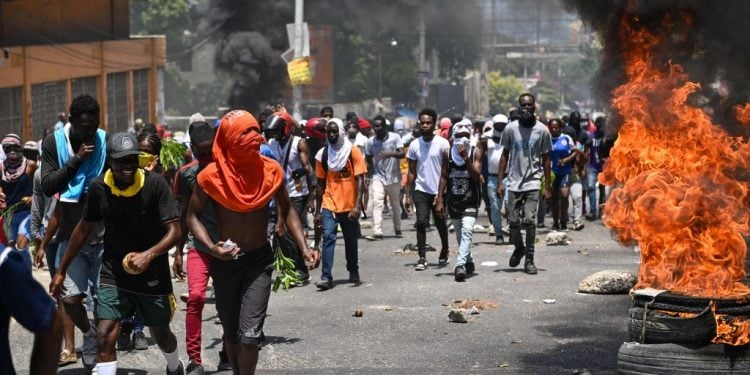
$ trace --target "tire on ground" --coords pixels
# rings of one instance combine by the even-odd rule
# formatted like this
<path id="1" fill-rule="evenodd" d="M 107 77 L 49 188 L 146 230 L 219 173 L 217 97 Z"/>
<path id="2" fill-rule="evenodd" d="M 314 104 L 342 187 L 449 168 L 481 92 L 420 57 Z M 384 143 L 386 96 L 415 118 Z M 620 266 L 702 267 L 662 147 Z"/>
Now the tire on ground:
<path id="1" fill-rule="evenodd" d="M 713 344 L 700 346 L 680 344 L 640 344 L 626 341 L 619 349 L 617 363 L 618 374 L 629 375 L 670 375 L 685 374 L 689 375 L 698 374 L 721 374 L 746 375 L 750 374 L 750 354 L 747 347 L 735 347 Z"/>

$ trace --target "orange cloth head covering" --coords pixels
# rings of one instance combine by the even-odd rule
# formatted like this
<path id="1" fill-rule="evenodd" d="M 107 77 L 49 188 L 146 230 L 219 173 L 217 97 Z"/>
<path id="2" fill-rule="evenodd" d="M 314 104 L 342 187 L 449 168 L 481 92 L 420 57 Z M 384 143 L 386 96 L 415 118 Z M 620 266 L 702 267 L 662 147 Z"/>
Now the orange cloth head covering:
<path id="1" fill-rule="evenodd" d="M 235 110 L 226 114 L 222 119 L 217 131 L 214 144 L 212 149 L 213 161 L 204 168 L 198 176 L 198 184 L 210 197 L 226 208 L 236 212 L 248 212 L 265 207 L 280 187 L 284 177 L 284 173 L 280 165 L 274 160 L 261 156 L 259 152 L 262 139 L 258 122 L 249 112 L 241 110 Z"/>

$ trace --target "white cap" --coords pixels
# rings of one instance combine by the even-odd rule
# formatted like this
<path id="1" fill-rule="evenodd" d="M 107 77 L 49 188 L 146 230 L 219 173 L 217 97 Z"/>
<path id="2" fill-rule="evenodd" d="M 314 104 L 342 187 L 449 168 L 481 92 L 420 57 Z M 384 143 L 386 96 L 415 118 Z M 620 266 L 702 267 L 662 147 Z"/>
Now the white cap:
<path id="1" fill-rule="evenodd" d="M 495 123 L 503 123 L 507 124 L 508 122 L 508 117 L 503 114 L 496 114 L 496 115 L 492 117 L 492 122 Z"/>
<path id="2" fill-rule="evenodd" d="M 197 112 L 197 113 L 192 114 L 189 119 L 189 124 L 192 124 L 196 122 L 205 122 L 205 118 L 204 117 L 201 113 Z"/>
<path id="3" fill-rule="evenodd" d="M 403 121 L 399 118 L 396 118 L 394 122 L 394 130 L 396 131 L 405 129 L 405 125 Z"/>

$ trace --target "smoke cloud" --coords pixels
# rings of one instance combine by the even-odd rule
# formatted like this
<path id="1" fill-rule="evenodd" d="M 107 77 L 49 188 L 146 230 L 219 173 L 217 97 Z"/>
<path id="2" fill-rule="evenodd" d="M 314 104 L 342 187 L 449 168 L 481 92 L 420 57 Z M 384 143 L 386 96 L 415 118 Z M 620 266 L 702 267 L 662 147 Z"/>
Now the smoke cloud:
<path id="1" fill-rule="evenodd" d="M 696 0 L 614 0 L 610 1 L 562 0 L 567 8 L 578 12 L 583 21 L 597 32 L 604 45 L 601 67 L 593 83 L 593 92 L 601 103 L 609 103 L 613 89 L 625 82 L 621 52 L 620 32 L 623 16 L 629 22 L 635 22 L 655 33 L 664 35 L 666 42 L 654 52 L 656 59 L 665 66 L 670 62 L 682 65 L 692 81 L 701 83 L 701 91 L 690 98 L 693 104 L 702 108 L 711 115 L 714 122 L 721 124 L 732 134 L 741 134 L 746 130 L 736 120 L 733 109 L 734 105 L 746 103 L 750 97 L 750 49 L 747 42 L 750 26 L 746 16 L 750 13 L 750 2 L 741 1 L 711 2 Z M 616 130 L 619 125 L 616 113 L 612 112 L 611 130 Z"/>
<path id="2" fill-rule="evenodd" d="M 458 2 L 447 0 L 389 0 L 385 6 L 382 2 L 366 0 L 311 0 L 305 2 L 305 21 L 314 25 L 333 25 L 338 33 L 356 33 L 373 46 L 381 45 L 395 38 L 400 48 L 416 46 L 418 38 L 417 27 L 419 13 L 425 13 L 428 52 L 432 47 L 438 52 L 440 64 L 448 74 L 461 74 L 477 60 L 480 46 L 479 34 L 471 36 L 471 30 L 477 30 L 476 25 L 482 20 L 478 0 Z M 216 57 L 217 67 L 230 75 L 234 83 L 228 103 L 231 107 L 255 111 L 261 103 L 279 99 L 289 93 L 286 67 L 280 55 L 289 48 L 286 32 L 286 24 L 294 22 L 294 0 L 260 1 L 233 0 L 206 0 L 207 4 L 201 8 L 202 13 L 200 29 L 203 33 L 216 32 L 219 47 Z M 334 65 L 351 64 L 354 62 L 336 60 Z M 449 49 L 444 47 L 447 42 L 454 46 Z"/>

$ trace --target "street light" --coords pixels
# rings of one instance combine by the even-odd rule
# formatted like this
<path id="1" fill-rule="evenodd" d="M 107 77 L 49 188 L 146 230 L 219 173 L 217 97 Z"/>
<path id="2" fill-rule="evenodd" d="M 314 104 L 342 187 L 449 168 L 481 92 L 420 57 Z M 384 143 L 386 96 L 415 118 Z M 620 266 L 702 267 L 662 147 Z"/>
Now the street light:
<path id="1" fill-rule="evenodd" d="M 383 48 L 381 47 L 379 48 L 378 49 L 378 79 L 379 77 L 378 86 L 378 101 L 382 101 L 382 65 L 382 56 Z M 389 43 L 391 47 L 395 47 L 398 46 L 398 42 L 395 38 L 391 38 L 390 42 Z"/>

